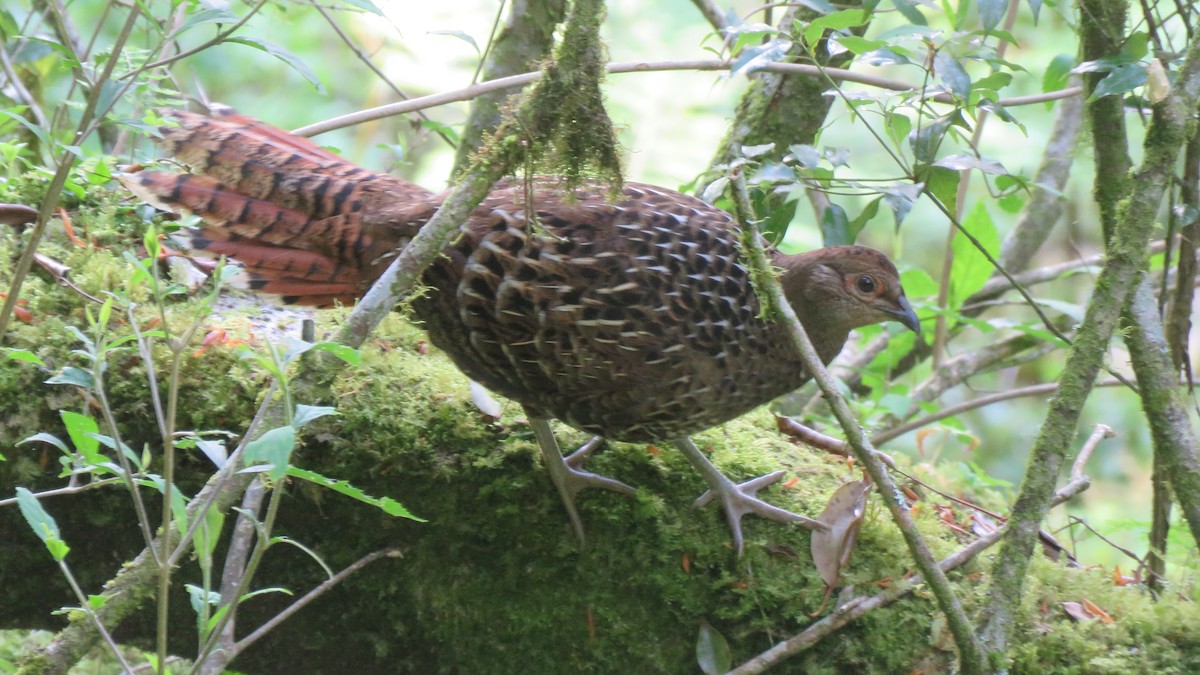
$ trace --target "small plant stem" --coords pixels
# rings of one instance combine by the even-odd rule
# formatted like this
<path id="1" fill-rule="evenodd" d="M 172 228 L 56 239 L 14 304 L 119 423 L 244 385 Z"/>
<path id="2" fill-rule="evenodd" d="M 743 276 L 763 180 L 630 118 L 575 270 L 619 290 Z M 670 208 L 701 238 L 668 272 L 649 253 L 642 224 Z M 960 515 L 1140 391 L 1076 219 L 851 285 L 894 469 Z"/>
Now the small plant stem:
<path id="1" fill-rule="evenodd" d="M 122 667 L 124 673 L 130 674 L 134 672 L 122 653 L 119 647 L 91 607 L 88 597 L 82 590 L 65 560 L 58 560 L 57 563 L 81 606 L 81 610 L 85 612 L 93 622 L 102 638 Z"/>
<path id="2" fill-rule="evenodd" d="M 23 283 L 30 270 L 40 242 L 45 233 L 50 218 L 58 204 L 58 200 L 76 160 L 76 156 L 69 150 L 64 150 L 57 168 L 39 208 L 38 218 L 24 250 L 13 271 L 8 294 L 0 311 L 0 343 L 6 334 L 7 326 L 19 298 Z M 86 136 L 97 107 L 102 88 L 101 84 L 109 79 L 121 52 L 140 14 L 140 5 L 135 4 L 131 8 L 126 21 L 114 42 L 111 54 L 95 84 L 89 91 L 75 136 L 73 145 L 78 145 Z"/>
<path id="3" fill-rule="evenodd" d="M 316 599 L 327 592 L 353 574 L 382 557 L 398 557 L 400 553 L 399 549 L 389 548 L 371 553 L 361 558 L 308 592 L 243 639 L 237 642 L 233 650 L 233 655 L 241 653 L 255 642 Z"/>

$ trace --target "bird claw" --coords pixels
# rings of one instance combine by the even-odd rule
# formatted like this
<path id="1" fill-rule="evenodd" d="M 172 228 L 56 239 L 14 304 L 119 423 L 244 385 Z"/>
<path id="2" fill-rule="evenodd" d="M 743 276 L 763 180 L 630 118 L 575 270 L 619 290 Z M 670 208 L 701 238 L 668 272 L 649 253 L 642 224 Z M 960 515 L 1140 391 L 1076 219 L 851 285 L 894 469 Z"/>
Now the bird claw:
<path id="1" fill-rule="evenodd" d="M 757 497 L 757 490 L 778 482 L 786 472 L 779 470 L 735 485 L 732 481 L 715 489 L 708 490 L 695 500 L 693 508 L 700 508 L 718 498 L 725 513 L 731 529 L 733 542 L 738 558 L 742 556 L 744 541 L 740 521 L 743 516 L 749 514 L 781 522 L 795 522 L 808 529 L 828 530 L 828 526 L 823 522 L 803 516 L 770 504 Z"/>
<path id="2" fill-rule="evenodd" d="M 583 525 L 575 504 L 575 497 L 581 490 L 589 488 L 601 488 L 632 496 L 636 494 L 636 489 L 620 481 L 583 470 L 582 464 L 603 442 L 603 437 L 594 437 L 569 456 L 564 458 L 546 420 L 531 419 L 531 425 L 534 429 L 547 470 L 561 497 L 576 534 L 581 544 L 585 542 Z"/>
<path id="3" fill-rule="evenodd" d="M 733 541 L 738 557 L 742 556 L 744 540 L 741 527 L 741 517 L 750 513 L 762 517 L 782 522 L 795 522 L 808 529 L 828 530 L 828 526 L 824 523 L 772 505 L 758 498 L 756 493 L 762 488 L 778 482 L 786 472 L 780 470 L 736 484 L 722 473 L 704 456 L 690 439 L 684 438 L 677 442 L 679 448 L 710 485 L 710 489 L 701 495 L 693 504 L 693 508 L 699 508 L 718 498 L 730 525 Z"/>

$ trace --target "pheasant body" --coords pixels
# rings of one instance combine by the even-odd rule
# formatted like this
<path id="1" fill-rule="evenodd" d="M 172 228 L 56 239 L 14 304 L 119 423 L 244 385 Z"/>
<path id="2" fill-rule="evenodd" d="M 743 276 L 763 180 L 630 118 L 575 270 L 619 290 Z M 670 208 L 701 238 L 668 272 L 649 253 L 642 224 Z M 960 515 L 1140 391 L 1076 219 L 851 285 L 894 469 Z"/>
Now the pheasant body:
<path id="1" fill-rule="evenodd" d="M 468 375 L 492 389 L 522 403 L 540 416 L 559 418 L 574 427 L 617 440 L 642 441 L 673 439 L 725 422 L 796 387 L 805 380 L 805 370 L 780 326 L 758 318 L 759 306 L 738 253 L 738 231 L 727 214 L 687 195 L 639 184 L 626 184 L 617 202 L 605 203 L 601 189 L 580 189 L 569 201 L 552 181 L 542 180 L 533 185 L 533 205 L 526 209 L 524 185 L 500 185 L 475 211 L 462 238 L 424 276 L 430 291 L 412 306 L 436 345 L 445 350 Z M 833 358 L 846 338 L 822 343 L 823 358 Z M 528 223 L 526 212 L 536 213 L 536 224 Z"/>
<path id="2" fill-rule="evenodd" d="M 583 185 L 569 194 L 555 179 L 498 184 L 461 227 L 461 235 L 423 275 L 426 292 L 412 302 L 414 312 L 436 344 L 470 377 L 525 407 L 552 478 L 582 539 L 582 525 L 573 503 L 576 491 L 595 486 L 632 494 L 630 486 L 576 468 L 594 443 L 564 461 L 546 420 L 554 418 L 606 438 L 630 441 L 672 440 L 702 474 L 728 515 L 738 553 L 743 545 L 739 519 L 746 513 L 823 528 L 822 524 L 772 506 L 753 495 L 783 472 L 735 486 L 686 436 L 727 421 L 801 385 L 809 375 L 781 324 L 764 319 L 739 250 L 740 231 L 728 214 L 700 200 L 668 189 L 628 182 L 611 201 L 602 185 Z M 382 273 L 394 255 L 431 219 L 444 198 L 412 184 L 356 166 L 306 140 L 227 111 L 212 117 L 172 111 L 177 126 L 162 128 L 164 148 L 195 174 L 143 171 L 123 178 L 129 188 L 156 206 L 193 212 L 205 221 L 191 236 L 190 247 L 239 261 L 252 289 L 282 296 L 286 302 L 323 306 L 353 303 Z M 893 320 L 920 330 L 893 266 L 880 252 L 857 246 L 841 246 L 792 255 L 770 252 L 784 291 L 824 363 L 837 356 L 853 328 Z"/>

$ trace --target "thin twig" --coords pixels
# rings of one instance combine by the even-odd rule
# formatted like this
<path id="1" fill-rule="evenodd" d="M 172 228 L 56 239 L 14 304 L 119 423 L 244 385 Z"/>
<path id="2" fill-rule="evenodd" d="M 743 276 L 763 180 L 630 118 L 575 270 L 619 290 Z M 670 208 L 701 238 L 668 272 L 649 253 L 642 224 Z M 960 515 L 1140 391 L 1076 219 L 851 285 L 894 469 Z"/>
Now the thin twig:
<path id="1" fill-rule="evenodd" d="M 232 650 L 234 656 L 245 651 L 252 644 L 319 597 L 353 574 L 382 557 L 398 557 L 402 554 L 398 548 L 387 548 L 368 554 L 345 568 L 292 603 L 250 634 L 236 643 Z"/>
<path id="2" fill-rule="evenodd" d="M 33 495 L 39 499 L 50 497 L 77 494 L 124 481 L 122 477 L 114 477 L 95 480 L 85 484 L 47 490 L 40 492 L 33 493 Z M 18 502 L 17 497 L 0 499 L 0 507 L 13 505 Z M 73 473 L 72 478 L 76 478 Z"/>
<path id="3" fill-rule="evenodd" d="M 91 619 L 102 638 L 120 664 L 124 672 L 128 674 L 133 672 L 131 667 L 125 658 L 116 642 L 89 604 L 88 598 L 78 583 L 65 560 L 57 560 L 59 567 L 80 604 L 80 609 Z"/>
<path id="4" fill-rule="evenodd" d="M 291 132 L 303 136 L 312 136 L 357 124 L 455 102 L 468 100 L 489 92 L 523 86 L 541 78 L 541 71 L 515 75 L 484 82 L 460 89 L 367 109 L 301 127 Z M 912 91 L 915 87 L 908 83 L 837 68 L 820 68 L 805 64 L 773 63 L 763 65 L 762 70 L 779 73 L 823 77 L 822 71 L 833 80 L 853 82 L 895 91 Z M 607 73 L 614 74 L 684 70 L 713 71 L 729 70 L 731 62 L 723 60 L 692 60 L 688 61 L 650 61 L 610 63 L 606 65 Z M 1002 99 L 997 103 L 1005 107 L 1010 107 L 1052 101 L 1079 95 L 1081 88 L 1069 88 L 1043 94 Z M 939 103 L 953 103 L 952 97 L 944 93 L 937 93 L 926 98 Z"/>
<path id="5" fill-rule="evenodd" d="M 223 42 L 239 29 L 265 5 L 268 0 L 259 0 L 255 5 L 251 7 L 245 15 L 227 29 L 221 31 L 213 38 L 193 48 L 172 56 L 139 66 L 134 70 L 122 74 L 115 79 L 122 80 L 127 80 L 135 77 L 144 71 L 165 66 L 196 54 Z"/>
<path id="6" fill-rule="evenodd" d="M 359 47 L 349 35 L 345 33 L 327 9 L 316 0 L 310 0 L 310 4 L 319 12 L 335 33 L 357 58 L 396 94 L 401 100 L 408 100 L 409 96 L 403 91 L 380 69 L 372 61 Z M 454 142 L 442 129 L 437 129 L 436 134 L 452 147 L 456 146 Z M 416 113 L 424 120 L 429 121 L 429 117 L 420 111 Z"/>
<path id="7" fill-rule="evenodd" d="M 0 63 L 9 83 L 17 95 L 18 102 L 27 105 L 38 126 L 43 129 L 50 130 L 50 124 L 36 99 L 27 89 L 16 72 L 6 49 L 0 49 Z"/>

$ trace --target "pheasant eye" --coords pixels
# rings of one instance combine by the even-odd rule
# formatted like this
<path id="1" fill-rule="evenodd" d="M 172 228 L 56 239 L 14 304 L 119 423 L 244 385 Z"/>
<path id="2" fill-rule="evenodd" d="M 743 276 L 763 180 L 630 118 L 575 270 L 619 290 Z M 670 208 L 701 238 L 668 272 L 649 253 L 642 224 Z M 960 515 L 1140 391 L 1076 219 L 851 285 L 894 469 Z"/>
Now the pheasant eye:
<path id="1" fill-rule="evenodd" d="M 874 292 L 876 288 L 876 284 L 873 278 L 867 275 L 862 275 L 857 279 L 856 284 L 858 290 L 863 293 L 869 294 Z"/>

